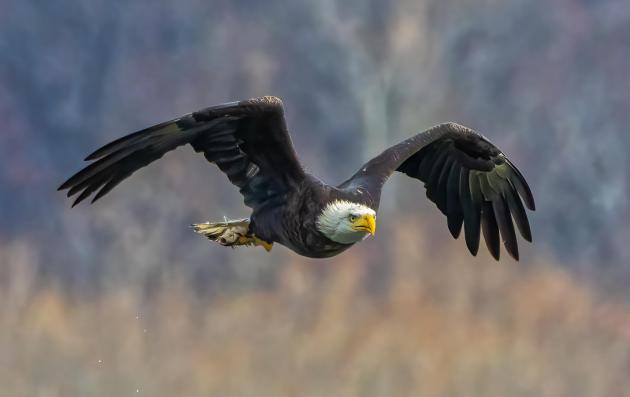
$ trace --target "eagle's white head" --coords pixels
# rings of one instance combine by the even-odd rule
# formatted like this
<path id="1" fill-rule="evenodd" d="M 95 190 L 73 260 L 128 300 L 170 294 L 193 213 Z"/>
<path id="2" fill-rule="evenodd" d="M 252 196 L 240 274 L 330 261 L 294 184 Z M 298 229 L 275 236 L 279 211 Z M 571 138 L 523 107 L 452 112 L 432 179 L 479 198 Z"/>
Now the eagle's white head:
<path id="1" fill-rule="evenodd" d="M 366 238 L 369 234 L 374 235 L 376 228 L 376 212 L 372 209 L 362 204 L 341 200 L 336 200 L 327 205 L 317 219 L 317 226 L 318 230 L 331 240 L 343 244 L 351 244 Z"/>

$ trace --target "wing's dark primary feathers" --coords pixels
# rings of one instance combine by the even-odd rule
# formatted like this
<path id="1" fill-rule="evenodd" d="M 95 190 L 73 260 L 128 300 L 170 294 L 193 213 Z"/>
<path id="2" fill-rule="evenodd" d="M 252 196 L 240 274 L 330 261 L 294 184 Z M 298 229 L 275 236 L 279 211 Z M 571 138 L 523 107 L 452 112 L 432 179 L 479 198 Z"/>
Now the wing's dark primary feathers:
<path id="1" fill-rule="evenodd" d="M 500 241 L 502 240 L 507 252 L 518 261 L 519 255 L 513 220 L 523 238 L 531 243 L 532 239 L 530 227 L 523 203 L 531 210 L 535 209 L 534 200 L 530 189 L 518 169 L 493 145 L 486 138 L 467 128 L 449 123 L 436 127 L 441 129 L 441 134 L 435 134 L 435 128 L 426 132 L 434 135 L 434 139 L 421 149 L 408 157 L 395 169 L 424 182 L 427 196 L 447 217 L 448 227 L 453 237 L 458 238 L 463 225 L 467 247 L 473 255 L 477 255 L 481 229 L 488 249 L 494 258 L 499 259 L 500 253 Z"/>
<path id="2" fill-rule="evenodd" d="M 229 103 L 212 107 L 174 119 L 120 138 L 93 152 L 85 159 L 93 162 L 61 185 L 58 190 L 68 189 L 68 197 L 78 194 L 73 206 L 95 193 L 92 202 L 96 201 L 137 170 L 160 158 L 166 153 L 182 145 L 189 144 L 198 152 L 202 152 L 208 161 L 215 163 L 240 190 L 244 197 L 246 205 L 255 208 L 281 202 L 284 193 L 304 177 L 304 173 L 293 148 L 286 127 L 281 100 L 274 97 L 262 97 L 245 101 Z"/>
<path id="3" fill-rule="evenodd" d="M 360 189 L 369 192 L 369 203 L 373 208 L 377 208 L 382 185 L 395 170 L 424 182 L 427 197 L 436 204 L 440 211 L 446 215 L 449 230 L 454 237 L 458 237 L 463 226 L 467 247 L 473 255 L 477 255 L 481 232 L 492 256 L 498 259 L 500 255 L 500 242 L 502 238 L 507 252 L 517 260 L 519 256 L 513 220 L 524 239 L 531 242 L 532 236 L 523 203 L 531 210 L 535 209 L 533 196 L 523 176 L 498 148 L 481 135 L 466 127 L 453 123 L 444 123 L 431 128 L 387 149 L 364 165 L 349 179 L 340 185 L 339 189 L 350 190 Z"/>

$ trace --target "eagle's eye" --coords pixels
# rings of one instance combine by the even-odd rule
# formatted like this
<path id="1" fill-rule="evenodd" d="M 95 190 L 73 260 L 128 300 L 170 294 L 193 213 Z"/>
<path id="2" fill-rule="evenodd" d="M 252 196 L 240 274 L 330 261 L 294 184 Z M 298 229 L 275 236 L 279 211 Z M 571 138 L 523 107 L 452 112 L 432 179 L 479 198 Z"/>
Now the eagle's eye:
<path id="1" fill-rule="evenodd" d="M 350 214 L 348 218 L 350 222 L 354 222 L 358 219 L 358 215 L 354 214 Z"/>

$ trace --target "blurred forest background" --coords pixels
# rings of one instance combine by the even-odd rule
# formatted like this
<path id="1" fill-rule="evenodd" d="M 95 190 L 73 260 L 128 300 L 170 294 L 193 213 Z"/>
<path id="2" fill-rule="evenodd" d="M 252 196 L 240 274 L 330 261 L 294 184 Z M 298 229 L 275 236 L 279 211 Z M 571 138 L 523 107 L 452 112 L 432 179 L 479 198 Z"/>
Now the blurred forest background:
<path id="1" fill-rule="evenodd" d="M 458 0 L 334 1 L 90 0 L 0 1 L 0 396 L 554 396 L 623 396 L 630 390 L 630 201 L 628 150 L 630 146 L 630 3 L 624 0 Z M 384 193 L 377 236 L 330 260 L 306 260 L 277 245 L 269 255 L 261 249 L 230 250 L 210 244 L 189 231 L 191 222 L 248 216 L 240 196 L 219 171 L 184 147 L 135 175 L 96 205 L 74 208 L 55 188 L 79 168 L 84 155 L 116 137 L 205 106 L 263 95 L 282 96 L 294 144 L 307 169 L 329 182 L 340 182 L 368 158 L 392 144 L 442 121 L 456 121 L 481 131 L 503 149 L 527 177 L 537 199 L 538 211 L 532 214 L 534 245 L 522 245 L 522 261 L 493 262 L 483 247 L 476 259 L 467 254 L 463 240 L 452 241 L 442 215 L 424 196 L 423 186 L 403 176 L 395 176 Z"/>

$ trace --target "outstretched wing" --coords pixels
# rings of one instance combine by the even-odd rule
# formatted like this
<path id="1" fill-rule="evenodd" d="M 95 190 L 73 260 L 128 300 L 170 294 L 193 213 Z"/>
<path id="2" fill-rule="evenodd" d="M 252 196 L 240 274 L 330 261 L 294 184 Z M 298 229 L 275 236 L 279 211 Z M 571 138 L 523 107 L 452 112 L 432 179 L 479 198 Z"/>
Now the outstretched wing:
<path id="1" fill-rule="evenodd" d="M 500 255 L 500 239 L 502 239 L 507 252 L 518 261 L 519 256 L 513 220 L 523 238 L 531 243 L 532 237 L 529 223 L 523 204 L 531 210 L 535 209 L 534 199 L 526 181 L 520 172 L 499 149 L 481 135 L 470 129 L 454 123 L 445 123 L 431 128 L 388 149 L 368 163 L 341 187 L 354 188 L 362 187 L 374 192 L 371 196 L 378 197 L 383 183 L 394 170 L 424 182 L 427 196 L 447 217 L 449 230 L 456 239 L 459 235 L 463 224 L 467 247 L 474 256 L 478 251 L 481 230 L 488 248 L 493 257 L 498 260 Z"/>
<path id="2" fill-rule="evenodd" d="M 96 201 L 137 170 L 160 158 L 166 153 L 182 145 L 190 144 L 196 152 L 202 152 L 208 161 L 215 163 L 240 190 L 246 204 L 254 209 L 283 202 L 285 193 L 301 182 L 305 175 L 292 145 L 286 126 L 281 99 L 273 97 L 263 97 L 210 107 L 120 138 L 100 148 L 85 159 L 94 161 L 62 184 L 58 190 L 69 189 L 68 197 L 78 194 L 73 206 L 96 192 L 92 201 Z"/>

